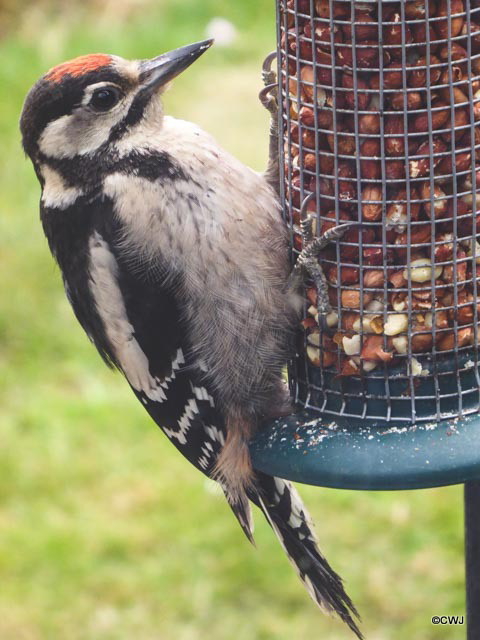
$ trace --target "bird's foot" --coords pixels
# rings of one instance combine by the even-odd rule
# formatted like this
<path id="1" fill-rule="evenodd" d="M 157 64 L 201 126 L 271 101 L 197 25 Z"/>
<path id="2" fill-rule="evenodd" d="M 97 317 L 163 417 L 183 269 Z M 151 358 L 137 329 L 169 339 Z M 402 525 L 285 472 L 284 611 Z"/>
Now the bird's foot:
<path id="1" fill-rule="evenodd" d="M 278 90 L 276 82 L 265 86 L 259 93 L 259 99 L 261 103 L 264 107 L 270 114 L 272 121 L 276 121 L 278 117 L 278 107 L 277 94 Z"/>
<path id="2" fill-rule="evenodd" d="M 267 55 L 262 64 L 262 78 L 265 86 L 275 83 L 277 80 L 276 72 L 271 68 L 272 62 L 276 59 L 277 55 L 276 50 Z"/>
<path id="3" fill-rule="evenodd" d="M 304 240 L 306 244 L 297 259 L 292 275 L 296 277 L 301 273 L 302 279 L 306 276 L 311 278 L 317 290 L 318 298 L 318 303 L 317 301 L 319 322 L 323 329 L 327 329 L 326 318 L 332 309 L 329 301 L 328 288 L 328 284 L 322 267 L 318 261 L 321 251 L 329 244 L 341 238 L 348 229 L 358 225 L 358 223 L 349 223 L 339 225 L 328 230 L 320 236 L 311 239 L 311 230 L 307 228 L 303 229 L 304 233 Z"/>
<path id="4" fill-rule="evenodd" d="M 278 94 L 277 77 L 276 72 L 271 67 L 272 63 L 276 58 L 276 52 L 271 52 L 265 59 L 262 66 L 262 77 L 264 88 L 260 91 L 259 96 L 260 101 L 264 107 L 268 110 L 271 116 L 275 121 L 278 117 L 278 105 L 277 92 Z"/>
<path id="5" fill-rule="evenodd" d="M 262 66 L 262 76 L 264 87 L 259 94 L 260 101 L 270 114 L 269 151 L 269 156 L 267 168 L 263 175 L 266 180 L 279 196 L 281 191 L 279 164 L 279 114 L 278 97 L 277 74 L 271 67 L 273 62 L 276 58 L 276 52 L 271 52 L 265 59 Z"/>

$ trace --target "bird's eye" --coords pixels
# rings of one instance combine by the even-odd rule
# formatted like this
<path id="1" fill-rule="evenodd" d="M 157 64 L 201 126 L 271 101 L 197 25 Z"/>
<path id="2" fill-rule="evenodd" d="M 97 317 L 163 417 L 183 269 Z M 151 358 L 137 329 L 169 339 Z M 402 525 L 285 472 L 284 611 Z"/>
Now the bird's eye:
<path id="1" fill-rule="evenodd" d="M 116 87 L 102 87 L 95 90 L 92 94 L 89 104 L 95 111 L 102 112 L 110 111 L 119 101 L 121 97 L 121 93 Z"/>

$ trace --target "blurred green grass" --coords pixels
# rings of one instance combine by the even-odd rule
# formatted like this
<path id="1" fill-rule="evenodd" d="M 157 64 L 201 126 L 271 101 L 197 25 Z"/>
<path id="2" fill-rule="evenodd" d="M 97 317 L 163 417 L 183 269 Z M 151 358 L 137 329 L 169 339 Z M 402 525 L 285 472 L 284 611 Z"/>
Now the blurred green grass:
<path id="1" fill-rule="evenodd" d="M 65 5 L 30 4 L 16 16 L 16 23 L 0 43 L 2 100 L 0 104 L 0 270 L 2 277 L 0 312 L 0 634 L 1 640 L 158 640 L 292 640 L 308 638 L 344 639 L 351 636 L 341 624 L 320 614 L 302 588 L 267 525 L 257 514 L 257 552 L 248 545 L 218 491 L 179 456 L 135 401 L 122 379 L 106 370 L 74 320 L 41 231 L 38 216 L 39 187 L 20 149 L 17 122 L 25 92 L 40 74 L 63 59 L 88 52 L 105 51 L 129 57 L 146 57 L 203 37 L 208 19 L 219 14 L 231 20 L 238 29 L 238 39 L 230 48 L 214 48 L 178 80 L 166 98 L 167 112 L 195 121 L 214 134 L 226 148 L 258 170 L 266 164 L 268 118 L 257 102 L 261 59 L 275 45 L 274 12 L 271 0 L 232 2 L 190 0 L 124 1 Z M 358 493 L 300 487 L 316 521 L 322 549 L 346 581 L 349 592 L 362 613 L 364 633 L 369 640 L 402 640 L 406 637 L 428 640 L 464 638 L 465 627 L 432 627 L 431 615 L 464 614 L 461 488 L 455 487 L 418 492 Z"/>

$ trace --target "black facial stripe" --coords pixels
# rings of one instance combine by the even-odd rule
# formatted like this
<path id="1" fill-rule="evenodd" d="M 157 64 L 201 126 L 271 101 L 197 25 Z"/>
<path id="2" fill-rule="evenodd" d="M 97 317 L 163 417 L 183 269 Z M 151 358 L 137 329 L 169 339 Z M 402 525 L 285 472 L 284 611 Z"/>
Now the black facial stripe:
<path id="1" fill-rule="evenodd" d="M 128 129 L 138 123 L 142 119 L 144 112 L 152 97 L 151 94 L 146 91 L 140 90 L 133 100 L 128 112 L 124 119 L 112 128 L 109 138 L 109 142 L 114 142 L 120 139 Z"/>
<path id="2" fill-rule="evenodd" d="M 93 156 L 88 155 L 57 159 L 38 154 L 40 162 L 48 166 L 60 174 L 68 187 L 75 187 L 85 189 L 86 185 L 93 192 L 99 191 L 105 177 L 114 173 L 123 173 L 146 179 L 153 182 L 159 179 L 166 180 L 187 180 L 188 176 L 168 152 L 150 151 L 143 153 L 133 151 L 126 155 L 120 156 L 107 152 L 107 143 L 97 150 Z"/>
<path id="3" fill-rule="evenodd" d="M 151 152 L 144 154 L 134 151 L 123 157 L 115 164 L 114 171 L 128 174 L 143 178 L 153 182 L 159 179 L 184 180 L 186 181 L 188 177 L 178 163 L 166 152 Z"/>

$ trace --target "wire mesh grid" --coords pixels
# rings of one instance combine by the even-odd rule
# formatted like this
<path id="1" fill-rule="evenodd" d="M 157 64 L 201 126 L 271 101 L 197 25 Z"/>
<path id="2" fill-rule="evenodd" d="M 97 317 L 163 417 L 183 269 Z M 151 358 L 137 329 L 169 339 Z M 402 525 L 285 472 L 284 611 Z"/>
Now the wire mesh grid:
<path id="1" fill-rule="evenodd" d="M 475 0 L 373 0 L 365 2 L 346 0 L 277 0 L 281 175 L 284 186 L 283 208 L 289 228 L 293 262 L 303 247 L 302 228 L 311 220 L 316 236 L 345 221 L 359 221 L 359 228 L 349 230 L 340 241 L 324 250 L 320 260 L 328 281 L 332 313 L 327 316 L 327 331 L 318 320 L 317 291 L 307 288 L 303 328 L 297 355 L 289 370 L 292 389 L 297 402 L 328 415 L 391 422 L 435 421 L 478 411 L 480 406 L 477 342 L 478 325 L 477 278 L 480 274 L 480 246 L 477 242 L 477 183 L 476 158 L 480 159 L 480 50 L 480 4 Z"/>

